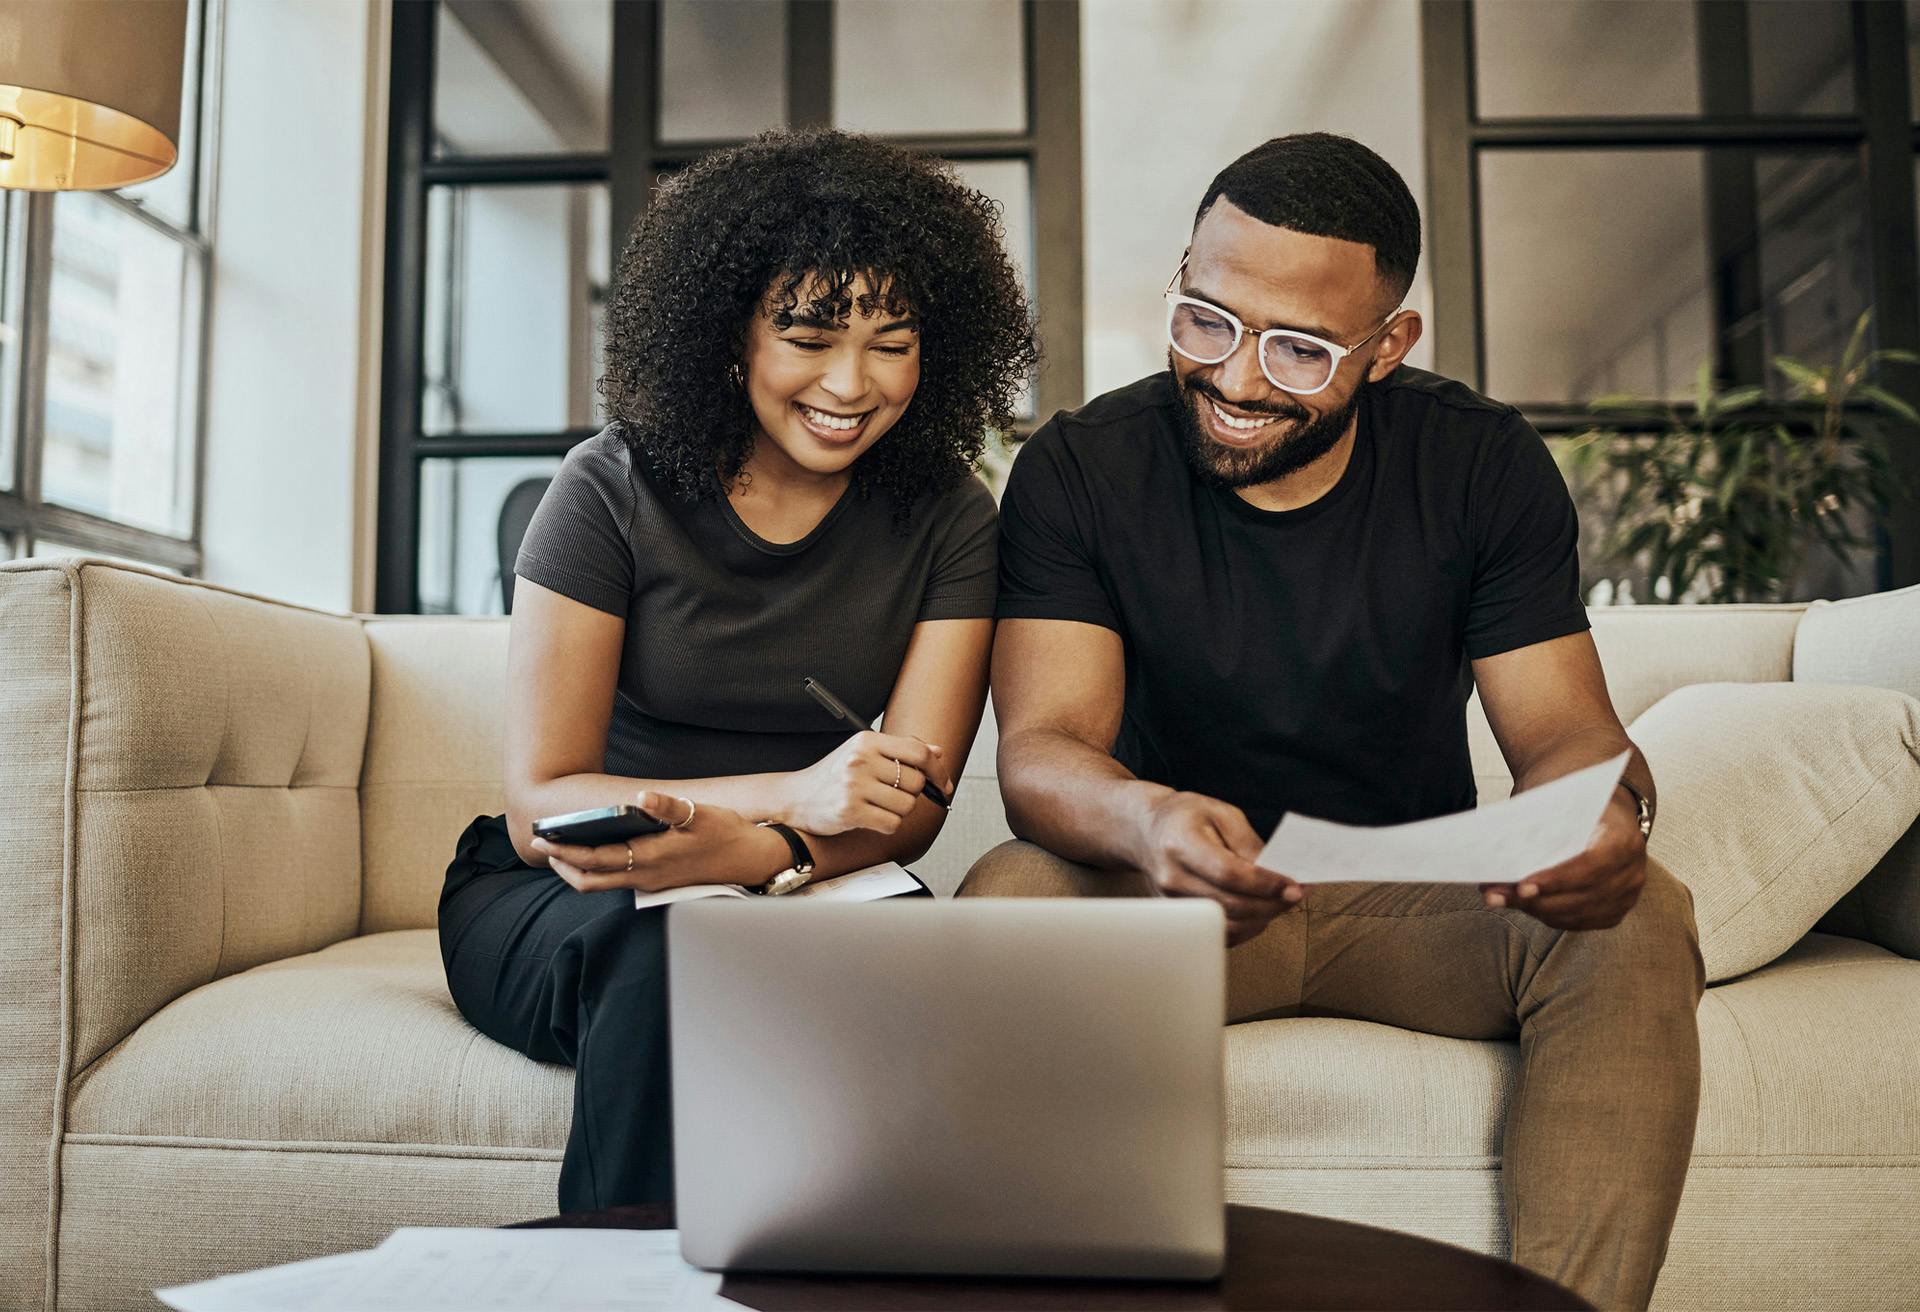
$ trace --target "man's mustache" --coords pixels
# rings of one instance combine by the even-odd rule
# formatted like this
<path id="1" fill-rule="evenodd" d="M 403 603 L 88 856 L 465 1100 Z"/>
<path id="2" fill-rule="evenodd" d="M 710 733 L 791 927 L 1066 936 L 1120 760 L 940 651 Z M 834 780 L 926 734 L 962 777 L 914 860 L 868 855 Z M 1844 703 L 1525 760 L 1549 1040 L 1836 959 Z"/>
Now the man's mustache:
<path id="1" fill-rule="evenodd" d="M 1186 391 L 1198 394 L 1245 412 L 1304 420 L 1310 418 L 1309 412 L 1302 407 L 1230 401 L 1208 382 L 1195 378 L 1184 381 L 1183 386 Z"/>

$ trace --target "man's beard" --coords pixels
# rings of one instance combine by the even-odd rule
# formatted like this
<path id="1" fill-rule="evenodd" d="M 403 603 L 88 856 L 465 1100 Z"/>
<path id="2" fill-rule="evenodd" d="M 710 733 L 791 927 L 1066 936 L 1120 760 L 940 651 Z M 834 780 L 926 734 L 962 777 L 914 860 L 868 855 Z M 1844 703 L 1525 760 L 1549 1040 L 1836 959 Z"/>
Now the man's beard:
<path id="1" fill-rule="evenodd" d="M 1294 420 L 1297 426 L 1292 433 L 1262 446 L 1241 449 L 1228 446 L 1207 432 L 1197 410 L 1209 397 L 1224 400 L 1212 386 L 1199 379 L 1181 380 L 1177 372 L 1173 375 L 1180 395 L 1180 424 L 1187 461 L 1198 479 L 1219 489 L 1230 490 L 1275 481 L 1310 465 L 1327 455 L 1340 441 L 1357 410 L 1367 384 L 1363 380 L 1343 407 L 1316 419 L 1302 406 L 1234 406 L 1239 410 Z"/>

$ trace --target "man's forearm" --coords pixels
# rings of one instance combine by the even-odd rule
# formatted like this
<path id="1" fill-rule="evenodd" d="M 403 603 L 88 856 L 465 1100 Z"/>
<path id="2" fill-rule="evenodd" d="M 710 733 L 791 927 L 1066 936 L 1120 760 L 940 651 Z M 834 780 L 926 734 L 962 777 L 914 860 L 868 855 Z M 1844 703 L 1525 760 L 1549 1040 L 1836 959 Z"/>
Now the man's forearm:
<path id="1" fill-rule="evenodd" d="M 1631 752 L 1622 776 L 1644 795 L 1656 810 L 1658 806 L 1656 788 L 1648 763 L 1638 749 L 1623 732 L 1609 728 L 1591 728 L 1570 733 L 1554 741 L 1550 747 L 1516 771 L 1513 790 L 1516 794 L 1617 756 L 1622 749 Z M 1636 805 L 1623 789 L 1615 789 L 1615 801 L 1637 811 Z"/>
<path id="2" fill-rule="evenodd" d="M 1142 824 L 1151 805 L 1174 790 L 1138 779 L 1112 756 L 1061 730 L 1029 729 L 1000 739 L 999 776 L 1009 824 L 1015 835 L 1070 860 L 1102 868 L 1138 868 L 1142 860 Z"/>

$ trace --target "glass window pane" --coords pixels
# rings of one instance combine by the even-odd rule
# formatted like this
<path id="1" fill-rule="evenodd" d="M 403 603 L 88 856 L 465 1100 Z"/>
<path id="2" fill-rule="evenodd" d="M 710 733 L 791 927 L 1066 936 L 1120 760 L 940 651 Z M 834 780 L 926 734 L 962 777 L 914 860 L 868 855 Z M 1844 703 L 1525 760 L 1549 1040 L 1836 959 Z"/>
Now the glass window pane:
<path id="1" fill-rule="evenodd" d="M 25 194 L 19 191 L 0 192 L 0 490 L 12 490 L 17 480 L 16 403 L 22 340 Z"/>
<path id="2" fill-rule="evenodd" d="M 436 25 L 434 153 L 442 157 L 461 156 L 594 152 L 608 149 L 612 0 L 462 0 L 439 6 Z"/>
<path id="3" fill-rule="evenodd" d="M 124 555 L 119 555 L 93 548 L 66 543 L 54 539 L 41 537 L 35 543 L 32 555 L 39 558 L 69 558 L 84 557 L 121 563 L 158 571 L 180 577 L 181 571 L 173 567 Z"/>
<path id="4" fill-rule="evenodd" d="M 516 500 L 514 523 L 519 533 L 510 533 L 504 565 L 508 574 L 536 492 L 559 470 L 560 460 L 554 457 L 486 457 L 423 460 L 420 467 L 419 588 L 421 613 L 495 615 L 506 613 L 501 585 L 502 561 L 501 530 L 510 495 L 525 482 L 534 484 Z"/>
<path id="5" fill-rule="evenodd" d="M 1844 115 L 1853 113 L 1855 105 L 1850 7 L 1827 0 L 1768 0 L 1746 6 L 1752 62 L 1752 106 L 1755 113 L 1791 115 Z"/>
<path id="6" fill-rule="evenodd" d="M 1781 353 L 1821 361 L 1837 350 L 1868 301 L 1870 281 L 1863 223 L 1865 208 L 1857 162 L 1841 154 L 1759 155 L 1741 149 L 1712 152 L 1718 164 L 1748 169 L 1758 210 L 1749 224 L 1730 216 L 1718 250 L 1708 237 L 1708 152 L 1696 150 L 1490 152 L 1482 156 L 1482 230 L 1486 391 L 1513 403 L 1570 404 L 1618 394 L 1679 400 L 1690 398 L 1698 366 L 1713 357 L 1716 337 L 1762 363 Z M 1758 302 L 1729 311 L 1716 328 L 1713 290 L 1716 259 L 1732 284 L 1745 277 L 1757 284 Z"/>
<path id="7" fill-rule="evenodd" d="M 203 29 L 206 5 L 205 0 L 190 0 L 182 88 L 179 152 L 177 161 L 169 171 L 145 183 L 122 189 L 119 193 L 178 228 L 186 229 L 194 225 L 201 101 Z"/>
<path id="8" fill-rule="evenodd" d="M 1473 15 L 1478 112 L 1484 117 L 1689 115 L 1700 113 L 1694 5 L 1667 0 L 1576 0 L 1545 4 L 1535 0 L 1476 0 Z"/>
<path id="9" fill-rule="evenodd" d="M 1030 166 L 1023 160 L 956 161 L 954 168 L 961 180 L 1000 204 L 1005 247 L 1021 277 L 1031 306 L 1035 299 L 1033 202 Z M 1020 406 L 1021 418 L 1033 417 L 1033 398 L 1030 386 Z"/>
<path id="10" fill-rule="evenodd" d="M 1474 15 L 1478 112 L 1485 118 L 1695 115 L 1703 112 L 1700 15 L 1693 4 L 1669 0 L 1475 0 Z M 1751 66 L 1750 84 L 1718 93 L 1733 98 L 1723 111 L 1765 114 L 1848 114 L 1854 107 L 1850 14 L 1847 6 L 1827 0 L 1769 0 L 1744 6 Z M 1720 59 L 1703 70 L 1709 79 L 1727 71 L 1738 77 L 1738 62 Z M 1719 10 L 1737 22 L 1741 11 Z"/>
<path id="11" fill-rule="evenodd" d="M 44 426 L 42 499 L 163 532 L 185 535 L 192 517 L 192 362 L 197 358 L 199 315 L 198 265 L 184 246 L 99 195 L 68 193 L 55 197 Z"/>
<path id="12" fill-rule="evenodd" d="M 425 433 L 548 432 L 600 424 L 596 394 L 603 303 L 610 278 L 607 189 L 591 186 L 442 187 L 429 191 L 422 412 Z"/>
<path id="13" fill-rule="evenodd" d="M 834 11 L 834 123 L 847 129 L 896 136 L 960 133 L 1019 133 L 1026 129 L 1024 26 L 1019 0 L 977 0 L 957 4 L 944 0 L 837 0 Z"/>
<path id="14" fill-rule="evenodd" d="M 783 127 L 787 122 L 787 5 L 759 0 L 666 0 L 661 7 L 661 69 L 660 140 L 672 142 L 746 139 L 765 129 Z"/>

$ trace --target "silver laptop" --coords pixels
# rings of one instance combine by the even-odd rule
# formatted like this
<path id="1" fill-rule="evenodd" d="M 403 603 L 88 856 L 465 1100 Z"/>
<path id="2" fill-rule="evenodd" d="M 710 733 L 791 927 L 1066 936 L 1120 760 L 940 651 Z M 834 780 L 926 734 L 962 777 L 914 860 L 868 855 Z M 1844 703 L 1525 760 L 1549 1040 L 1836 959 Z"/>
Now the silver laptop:
<path id="1" fill-rule="evenodd" d="M 896 900 L 851 904 L 713 899 L 675 905 L 668 920 L 677 1214 L 686 1260 L 705 1269 L 1209 1279 L 1223 1268 L 1223 917 L 1213 902 L 1149 900 Z"/>

